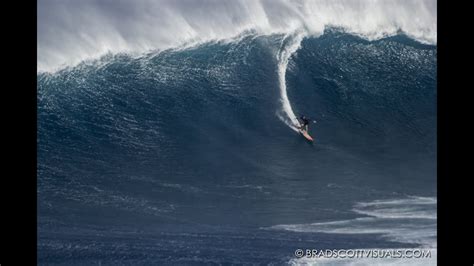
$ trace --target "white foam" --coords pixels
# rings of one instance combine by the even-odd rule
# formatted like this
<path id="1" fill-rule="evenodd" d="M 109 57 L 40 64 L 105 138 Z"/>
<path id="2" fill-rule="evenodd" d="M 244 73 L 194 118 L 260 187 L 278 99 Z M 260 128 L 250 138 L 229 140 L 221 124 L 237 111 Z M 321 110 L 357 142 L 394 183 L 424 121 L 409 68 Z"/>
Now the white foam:
<path id="1" fill-rule="evenodd" d="M 201 43 L 213 40 L 229 39 L 247 32 L 264 35 L 279 34 L 293 34 L 300 31 L 312 36 L 319 36 L 327 26 L 342 27 L 348 32 L 370 39 L 376 39 L 402 31 L 420 41 L 436 44 L 437 13 L 436 0 L 407 0 L 403 1 L 365 0 L 273 0 L 200 1 L 171 0 L 151 1 L 102 1 L 94 0 L 82 1 L 66 0 L 62 1 L 40 0 L 38 4 L 38 39 L 37 48 L 38 56 L 37 63 L 38 71 L 51 71 L 69 65 L 74 65 L 86 59 L 95 58 L 107 53 L 131 52 L 146 52 L 171 48 L 188 43 Z"/>
<path id="2" fill-rule="evenodd" d="M 282 110 L 283 114 L 277 113 L 278 117 L 294 130 L 297 131 L 298 122 L 292 109 L 291 104 L 288 98 L 287 93 L 286 78 L 286 74 L 288 63 L 290 58 L 300 47 L 301 42 L 304 36 L 304 32 L 297 32 L 293 35 L 290 35 L 283 39 L 282 48 L 281 46 L 280 51 L 277 57 L 278 61 L 278 72 L 280 91 Z"/>
<path id="3" fill-rule="evenodd" d="M 268 229 L 285 230 L 299 232 L 311 232 L 337 234 L 378 234 L 390 241 L 411 244 L 416 244 L 422 247 L 429 248 L 434 248 L 437 246 L 436 239 L 436 198 L 421 198 L 412 197 L 403 199 L 383 200 L 359 203 L 354 206 L 353 211 L 367 216 L 353 219 L 342 220 L 305 224 L 291 224 L 275 225 Z"/>
<path id="4" fill-rule="evenodd" d="M 436 220 L 437 216 L 436 211 L 436 205 L 437 201 L 436 198 L 418 197 L 409 197 L 405 199 L 383 200 L 379 200 L 368 202 L 357 203 L 353 210 L 355 212 L 379 218 L 405 219 L 414 219 L 418 218 L 423 219 L 431 219 Z"/>

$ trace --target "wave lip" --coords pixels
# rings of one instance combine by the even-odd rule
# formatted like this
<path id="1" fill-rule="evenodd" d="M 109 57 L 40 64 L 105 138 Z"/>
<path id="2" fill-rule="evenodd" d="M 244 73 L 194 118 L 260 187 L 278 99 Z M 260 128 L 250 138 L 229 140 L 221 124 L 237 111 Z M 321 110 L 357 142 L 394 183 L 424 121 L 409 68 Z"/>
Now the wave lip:
<path id="1" fill-rule="evenodd" d="M 437 37 L 437 9 L 435 0 L 416 0 L 399 2 L 391 1 L 336 0 L 330 1 L 308 1 L 304 0 L 292 1 L 279 0 L 271 1 L 202 1 L 194 3 L 189 1 L 118 1 L 111 5 L 104 2 L 88 1 L 43 1 L 38 2 L 38 39 L 37 46 L 38 56 L 37 63 L 38 71 L 53 71 L 64 66 L 75 65 L 82 61 L 92 58 L 96 58 L 108 53 L 141 53 L 172 48 L 188 43 L 200 43 L 216 40 L 223 40 L 233 38 L 245 32 L 254 32 L 261 35 L 290 34 L 301 31 L 310 36 L 320 36 L 327 27 L 340 27 L 349 33 L 372 40 L 397 34 L 401 32 L 421 42 L 435 44 Z"/>

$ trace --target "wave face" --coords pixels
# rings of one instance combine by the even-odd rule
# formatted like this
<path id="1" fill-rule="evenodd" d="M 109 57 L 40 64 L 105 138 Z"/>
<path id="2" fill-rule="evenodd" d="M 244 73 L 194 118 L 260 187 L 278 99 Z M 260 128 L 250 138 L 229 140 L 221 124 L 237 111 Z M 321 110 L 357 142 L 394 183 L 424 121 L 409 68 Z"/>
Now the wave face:
<path id="1" fill-rule="evenodd" d="M 147 1 L 127 1 L 121 0 L 112 2 L 96 0 L 80 1 L 69 0 L 61 1 L 39 0 L 38 5 L 38 71 L 55 71 L 66 66 L 74 65 L 91 58 L 96 58 L 107 53 L 139 53 L 207 42 L 213 40 L 222 40 L 236 37 L 250 32 L 262 35 L 285 34 L 292 34 L 298 31 L 303 32 L 307 36 L 319 36 L 329 27 L 341 27 L 346 31 L 372 40 L 402 32 L 420 41 L 432 44 L 436 43 L 437 11 L 436 0 L 405 0 L 401 2 L 378 0 L 373 1 L 359 0 L 243 0 L 226 1 L 206 0 L 199 1 L 173 0 Z"/>
<path id="2" fill-rule="evenodd" d="M 250 35 L 231 41 L 210 42 L 183 49 L 170 49 L 137 57 L 126 54 L 109 55 L 52 73 L 38 73 L 38 251 L 40 263 L 89 264 L 100 262 L 115 264 L 238 263 L 288 263 L 296 248 L 351 248 L 404 247 L 403 236 L 398 239 L 361 234 L 336 234 L 330 225 L 327 233 L 260 229 L 283 224 L 307 224 L 346 221 L 366 216 L 378 218 L 360 224 L 382 229 L 387 220 L 378 214 L 430 216 L 430 212 L 417 205 L 415 210 L 389 212 L 390 200 L 414 196 L 436 198 L 436 46 L 423 44 L 403 34 L 371 41 L 332 28 L 317 38 L 296 34 Z M 303 113 L 318 121 L 309 128 L 317 143 L 311 145 L 291 129 L 293 116 Z"/>

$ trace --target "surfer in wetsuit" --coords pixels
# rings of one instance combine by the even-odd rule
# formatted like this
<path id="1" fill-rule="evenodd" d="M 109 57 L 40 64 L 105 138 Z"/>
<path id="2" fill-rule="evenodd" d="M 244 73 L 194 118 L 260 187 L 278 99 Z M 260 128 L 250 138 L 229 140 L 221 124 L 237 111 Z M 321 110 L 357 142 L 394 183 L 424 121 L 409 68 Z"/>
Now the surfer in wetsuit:
<path id="1" fill-rule="evenodd" d="M 309 122 L 310 124 L 310 119 L 306 117 L 303 115 L 301 116 L 300 117 L 300 121 L 301 119 L 300 125 L 301 125 L 299 129 L 304 130 L 307 132 L 308 132 Z"/>

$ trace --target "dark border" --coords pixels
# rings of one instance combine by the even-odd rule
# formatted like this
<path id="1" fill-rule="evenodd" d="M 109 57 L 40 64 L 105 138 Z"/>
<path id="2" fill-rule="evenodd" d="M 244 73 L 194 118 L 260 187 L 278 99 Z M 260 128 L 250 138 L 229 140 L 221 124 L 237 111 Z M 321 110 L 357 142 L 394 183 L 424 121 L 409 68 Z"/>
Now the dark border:
<path id="1" fill-rule="evenodd" d="M 11 1 L 3 5 L 2 28 L 2 42 L 3 46 L 2 53 L 2 116 L 2 141 L 6 144 L 3 148 L 2 165 L 6 167 L 2 169 L 1 179 L 2 201 L 2 215 L 0 216 L 2 227 L 0 258 L 0 265 L 37 265 L 37 186 L 36 172 L 37 162 L 36 158 L 37 130 L 37 101 L 36 86 L 37 67 L 37 34 L 37 1 Z"/>
<path id="2" fill-rule="evenodd" d="M 438 16 L 437 43 L 438 67 L 437 86 L 437 103 L 438 109 L 437 116 L 438 156 L 437 185 L 437 237 L 438 243 L 437 247 L 438 265 L 461 265 L 455 262 L 459 260 L 466 260 L 468 256 L 470 262 L 464 265 L 473 265 L 473 259 L 469 249 L 472 238 L 472 208 L 470 194 L 468 185 L 464 185 L 465 180 L 472 177 L 472 171 L 462 171 L 462 166 L 471 166 L 473 162 L 462 162 L 472 156 L 461 151 L 473 152 L 467 147 L 467 141 L 473 137 L 468 136 L 464 137 L 468 130 L 460 128 L 472 121 L 467 112 L 473 106 L 472 99 L 467 94 L 472 86 L 463 79 L 473 77 L 474 73 L 465 73 L 472 70 L 472 60 L 467 59 L 472 49 L 470 38 L 472 34 L 466 26 L 472 24 L 462 20 L 469 20 L 470 14 L 465 14 L 471 9 L 458 3 L 438 0 L 437 5 Z"/>

